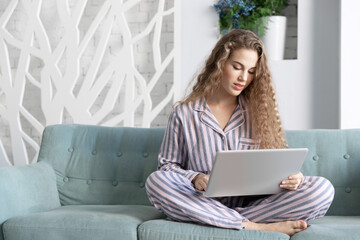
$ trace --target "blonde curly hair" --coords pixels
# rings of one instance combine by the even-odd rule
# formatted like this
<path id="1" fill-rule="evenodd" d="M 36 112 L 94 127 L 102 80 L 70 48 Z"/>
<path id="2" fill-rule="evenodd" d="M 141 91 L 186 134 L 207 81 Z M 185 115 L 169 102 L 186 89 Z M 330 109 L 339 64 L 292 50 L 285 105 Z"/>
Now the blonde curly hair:
<path id="1" fill-rule="evenodd" d="M 275 148 L 288 148 L 281 122 L 277 106 L 277 102 L 275 96 L 275 92 L 273 87 L 271 73 L 268 66 L 267 59 L 263 44 L 257 36 L 252 32 L 248 30 L 238 29 L 234 29 L 225 35 L 218 41 L 207 60 L 203 69 L 199 75 L 191 93 L 182 101 L 178 102 L 181 104 L 192 102 L 203 96 L 206 98 L 213 95 L 220 85 L 222 77 L 224 64 L 235 50 L 243 48 L 257 51 L 259 57 L 257 63 L 255 75 L 253 80 L 247 88 L 242 91 L 242 95 L 248 104 L 248 108 L 252 121 L 253 130 L 255 134 L 255 139 L 260 140 L 260 148 L 266 149 Z"/>

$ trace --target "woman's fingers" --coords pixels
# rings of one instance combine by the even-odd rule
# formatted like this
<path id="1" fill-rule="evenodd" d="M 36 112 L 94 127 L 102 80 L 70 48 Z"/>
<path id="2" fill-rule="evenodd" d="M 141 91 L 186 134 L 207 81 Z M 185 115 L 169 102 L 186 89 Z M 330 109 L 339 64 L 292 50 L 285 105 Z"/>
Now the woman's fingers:
<path id="1" fill-rule="evenodd" d="M 206 184 L 205 181 L 203 181 L 200 183 L 202 191 L 205 191 L 207 186 L 207 182 Z"/>
<path id="2" fill-rule="evenodd" d="M 202 180 L 202 185 L 201 185 L 203 189 L 204 192 L 206 190 L 209 179 L 209 175 L 203 175 L 205 176 L 202 178 L 203 182 Z"/>
<path id="3" fill-rule="evenodd" d="M 205 190 L 207 185 L 206 184 L 202 179 L 200 179 L 196 182 L 195 187 L 196 189 L 202 191 L 204 191 Z"/>
<path id="4" fill-rule="evenodd" d="M 299 173 L 292 175 L 290 175 L 288 179 L 302 179 L 303 177 L 303 175 L 300 171 Z"/>
<path id="5" fill-rule="evenodd" d="M 206 190 L 209 178 L 209 175 L 201 174 L 200 174 L 196 176 L 193 181 L 194 185 L 197 190 L 204 191 Z"/>
<path id="6" fill-rule="evenodd" d="M 281 188 L 283 188 L 291 190 L 295 190 L 300 186 L 301 180 L 302 179 L 296 179 L 292 180 L 283 180 L 280 185 Z"/>
<path id="7" fill-rule="evenodd" d="M 299 173 L 289 176 L 288 179 L 282 181 L 280 185 L 280 187 L 286 189 L 291 190 L 295 190 L 299 188 L 302 182 L 303 176 L 303 175 L 300 171 Z"/>
<path id="8" fill-rule="evenodd" d="M 299 184 L 301 181 L 301 179 L 297 179 L 293 180 L 283 180 L 281 184 L 288 184 L 286 185 Z"/>
<path id="9" fill-rule="evenodd" d="M 290 190 L 294 190 L 298 189 L 299 185 L 280 185 L 281 188 Z"/>
<path id="10" fill-rule="evenodd" d="M 280 185 L 280 187 L 286 189 L 291 190 L 295 190 L 300 186 L 297 184 L 293 185 Z"/>

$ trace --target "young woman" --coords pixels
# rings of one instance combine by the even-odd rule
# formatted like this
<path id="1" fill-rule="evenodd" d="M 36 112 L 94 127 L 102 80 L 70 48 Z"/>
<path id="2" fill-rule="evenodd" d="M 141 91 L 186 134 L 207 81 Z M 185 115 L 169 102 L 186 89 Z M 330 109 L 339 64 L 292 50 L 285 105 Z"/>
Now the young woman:
<path id="1" fill-rule="evenodd" d="M 219 40 L 208 59 L 205 66 L 191 92 L 182 102 L 176 106 L 170 116 L 168 125 L 159 154 L 159 170 L 150 175 L 146 183 L 146 189 L 150 200 L 154 206 L 176 221 L 201 223 L 224 228 L 262 230 L 280 232 L 292 235 L 307 228 L 307 222 L 325 215 L 333 199 L 334 189 L 329 181 L 321 177 L 304 177 L 301 172 L 291 176 L 278 184 L 287 191 L 268 196 L 207 198 L 199 194 L 195 190 L 206 190 L 215 154 L 219 150 L 286 148 L 287 146 L 281 123 L 263 44 L 255 34 L 250 31 L 236 29 L 225 35 Z"/>

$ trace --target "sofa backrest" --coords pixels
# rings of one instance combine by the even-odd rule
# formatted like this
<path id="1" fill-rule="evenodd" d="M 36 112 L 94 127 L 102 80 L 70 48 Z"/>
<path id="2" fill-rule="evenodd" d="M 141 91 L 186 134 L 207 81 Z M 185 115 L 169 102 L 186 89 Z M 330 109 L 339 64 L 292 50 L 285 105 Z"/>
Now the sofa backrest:
<path id="1" fill-rule="evenodd" d="M 108 127 L 80 125 L 55 125 L 46 127 L 43 136 L 39 157 L 39 161 L 45 161 L 51 164 L 56 172 L 58 189 L 62 205 L 79 204 L 141 204 L 150 205 L 145 191 L 144 184 L 149 174 L 156 170 L 158 154 L 165 130 L 164 128 L 142 128 Z M 286 131 L 286 137 L 290 147 L 306 147 L 310 149 L 302 169 L 304 175 L 322 176 L 330 180 L 334 186 L 336 191 L 333 203 L 329 210 L 327 215 L 360 215 L 360 129 L 354 130 L 308 130 Z"/>
<path id="2" fill-rule="evenodd" d="M 328 215 L 360 215 L 360 129 L 353 129 L 349 130 L 310 130 L 286 131 L 286 137 L 290 147 L 306 147 L 310 149 L 302 169 L 303 175 L 316 176 L 322 176 L 331 181 L 335 188 L 335 195 L 334 200 L 327 214 Z"/>
<path id="3" fill-rule="evenodd" d="M 142 128 L 110 127 L 79 125 L 53 125 L 45 128 L 43 135 L 38 161 L 45 161 L 51 164 L 56 173 L 57 179 L 57 183 L 61 205 L 84 204 L 139 204 L 150 205 L 144 185 L 147 176 L 157 168 L 157 159 L 164 132 L 164 128 Z"/>

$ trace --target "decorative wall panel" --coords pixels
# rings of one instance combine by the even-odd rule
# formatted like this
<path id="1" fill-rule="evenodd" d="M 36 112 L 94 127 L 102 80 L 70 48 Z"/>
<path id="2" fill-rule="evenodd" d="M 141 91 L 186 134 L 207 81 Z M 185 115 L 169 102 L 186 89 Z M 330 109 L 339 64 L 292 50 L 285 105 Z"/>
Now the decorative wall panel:
<path id="1" fill-rule="evenodd" d="M 46 125 L 65 123 L 74 123 L 113 126 L 137 126 L 141 127 L 164 126 L 172 104 L 177 99 L 176 90 L 179 82 L 176 77 L 178 44 L 174 44 L 177 34 L 176 19 L 179 1 L 171 0 L 149 0 L 145 1 L 135 0 L 46 0 L 0 0 L 0 150 L 0 166 L 29 164 L 36 161 L 42 131 Z"/>

